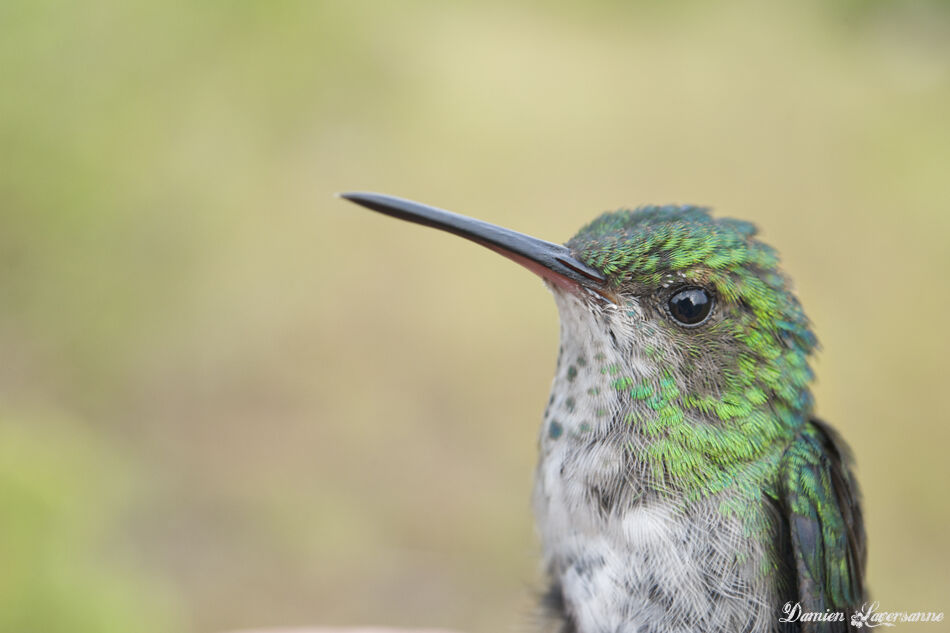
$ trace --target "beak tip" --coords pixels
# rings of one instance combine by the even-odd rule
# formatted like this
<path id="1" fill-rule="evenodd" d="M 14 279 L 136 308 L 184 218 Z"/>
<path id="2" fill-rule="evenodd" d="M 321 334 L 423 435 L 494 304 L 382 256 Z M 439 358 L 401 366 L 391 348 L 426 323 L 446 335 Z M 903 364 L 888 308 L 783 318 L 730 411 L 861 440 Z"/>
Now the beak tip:
<path id="1" fill-rule="evenodd" d="M 379 207 L 384 206 L 385 200 L 380 200 L 387 197 L 376 194 L 365 192 L 337 192 L 334 197 L 348 201 L 363 207 L 379 211 L 384 211 Z"/>

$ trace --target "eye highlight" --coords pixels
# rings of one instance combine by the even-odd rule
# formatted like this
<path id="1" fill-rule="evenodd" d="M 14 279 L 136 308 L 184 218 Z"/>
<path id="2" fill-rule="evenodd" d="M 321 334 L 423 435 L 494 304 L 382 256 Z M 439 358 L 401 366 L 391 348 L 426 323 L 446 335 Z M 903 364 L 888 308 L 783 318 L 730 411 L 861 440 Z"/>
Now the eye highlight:
<path id="1" fill-rule="evenodd" d="M 698 326 L 708 318 L 713 306 L 713 297 L 706 289 L 696 286 L 680 288 L 670 296 L 667 303 L 667 309 L 671 317 L 679 324 L 685 326 Z"/>

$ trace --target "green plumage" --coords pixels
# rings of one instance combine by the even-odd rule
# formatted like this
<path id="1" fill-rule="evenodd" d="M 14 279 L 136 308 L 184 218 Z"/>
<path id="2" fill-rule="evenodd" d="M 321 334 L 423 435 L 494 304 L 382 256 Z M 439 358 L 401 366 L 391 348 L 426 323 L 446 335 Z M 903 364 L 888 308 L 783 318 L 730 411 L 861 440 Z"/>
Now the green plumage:
<path id="1" fill-rule="evenodd" d="M 864 601 L 863 575 L 866 553 L 862 518 L 857 496 L 857 485 L 848 467 L 850 457 L 838 435 L 824 423 L 812 419 L 789 446 L 782 461 L 778 489 L 779 500 L 788 516 L 789 536 L 799 583 L 800 601 L 807 610 L 821 612 L 827 609 L 853 611 Z"/>
<path id="2" fill-rule="evenodd" d="M 720 495 L 723 511 L 744 516 L 753 539 L 766 528 L 757 509 L 764 497 L 773 500 L 783 516 L 782 549 L 797 576 L 798 600 L 806 611 L 856 610 L 864 599 L 863 577 L 865 544 L 856 483 L 849 469 L 850 459 L 833 430 L 812 418 L 811 369 L 807 360 L 818 345 L 808 320 L 779 268 L 775 250 L 755 239 L 756 228 L 748 222 L 713 218 L 706 208 L 667 206 L 606 213 L 585 227 L 566 244 L 578 259 L 603 272 L 616 296 L 653 297 L 657 289 L 687 283 L 712 288 L 722 316 L 696 330 L 680 328 L 661 318 L 652 322 L 674 346 L 651 356 L 662 370 L 658 379 L 620 377 L 612 382 L 613 387 L 648 405 L 628 414 L 628 424 L 649 439 L 643 459 L 650 463 L 653 477 L 670 490 L 687 491 L 686 500 Z M 715 367 L 699 361 L 715 357 Z M 824 623 L 824 631 L 835 630 L 833 624 Z"/>
<path id="3" fill-rule="evenodd" d="M 379 194 L 357 193 L 343 196 L 368 208 L 472 239 L 527 266 L 550 283 L 561 314 L 561 353 L 541 435 L 534 501 L 551 583 L 547 603 L 558 633 L 591 633 L 743 630 L 752 633 L 843 631 L 864 599 L 865 539 L 857 489 L 844 444 L 829 427 L 814 418 L 809 358 L 818 345 L 808 320 L 780 270 L 777 252 L 756 238 L 756 227 L 748 222 L 713 218 L 704 207 L 656 206 L 607 213 L 594 220 L 563 246 L 417 203 Z M 847 613 L 833 622 L 781 622 L 783 603 L 797 603 L 802 611 Z"/>

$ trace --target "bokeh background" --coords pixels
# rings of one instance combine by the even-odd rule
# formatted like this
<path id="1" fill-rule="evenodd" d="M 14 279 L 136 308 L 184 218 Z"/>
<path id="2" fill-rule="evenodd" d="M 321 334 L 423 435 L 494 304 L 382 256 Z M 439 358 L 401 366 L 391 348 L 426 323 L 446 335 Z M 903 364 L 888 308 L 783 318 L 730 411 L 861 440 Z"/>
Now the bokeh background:
<path id="1" fill-rule="evenodd" d="M 0 627 L 2 633 L 201 633 L 259 626 L 374 623 L 452 627 L 473 633 L 528 630 L 538 568 L 529 502 L 536 433 L 553 371 L 558 336 L 556 310 L 542 283 L 510 262 L 455 238 L 371 214 L 331 197 L 338 190 L 375 190 L 410 197 L 562 242 L 599 211 L 651 202 L 692 202 L 759 223 L 767 240 L 780 249 L 825 347 L 817 360 L 819 409 L 853 444 L 864 492 L 870 544 L 870 587 L 885 609 L 950 611 L 948 335 L 950 234 L 950 7 L 946 2 L 534 2 L 322 1 L 237 2 L 4 0 L 0 8 Z"/>

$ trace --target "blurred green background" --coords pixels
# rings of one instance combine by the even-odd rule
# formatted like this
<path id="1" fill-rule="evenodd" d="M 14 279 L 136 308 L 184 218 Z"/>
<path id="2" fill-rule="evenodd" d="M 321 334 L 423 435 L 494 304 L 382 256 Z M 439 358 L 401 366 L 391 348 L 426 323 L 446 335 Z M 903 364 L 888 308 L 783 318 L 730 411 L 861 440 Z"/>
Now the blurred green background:
<path id="1" fill-rule="evenodd" d="M 449 626 L 473 633 L 527 630 L 537 574 L 537 550 L 529 507 L 535 440 L 557 352 L 557 317 L 543 284 L 509 262 L 455 238 L 377 216 L 332 198 L 334 191 L 367 189 L 407 196 L 561 242 L 599 211 L 651 202 L 693 202 L 757 222 L 782 254 L 825 347 L 817 362 L 819 411 L 853 444 L 865 496 L 873 595 L 889 610 L 950 610 L 948 337 L 945 319 L 950 305 L 950 6 L 936 2 L 524 2 L 244 2 L 5 0 L 0 6 L 0 627 L 3 633 L 211 632 L 255 626 L 374 623 Z"/>

